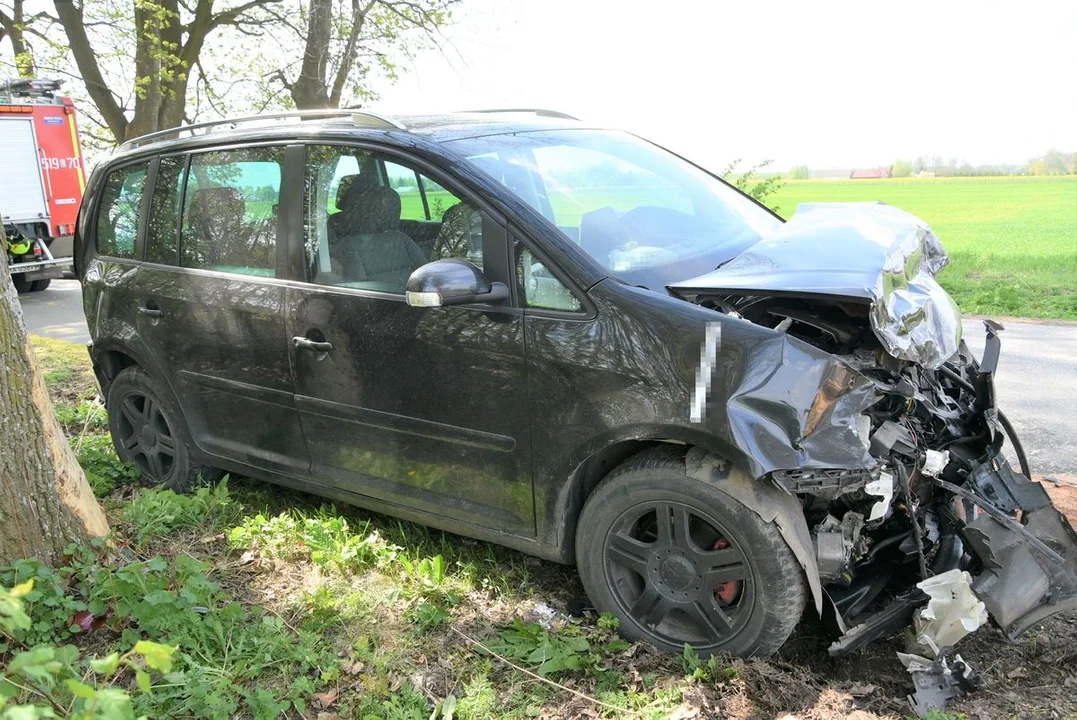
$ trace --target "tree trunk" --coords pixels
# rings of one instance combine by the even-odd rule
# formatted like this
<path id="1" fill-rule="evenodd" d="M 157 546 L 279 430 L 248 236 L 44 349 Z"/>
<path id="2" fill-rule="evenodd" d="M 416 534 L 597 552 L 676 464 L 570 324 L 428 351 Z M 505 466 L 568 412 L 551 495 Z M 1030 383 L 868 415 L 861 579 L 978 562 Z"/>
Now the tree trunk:
<path id="1" fill-rule="evenodd" d="M 0 228 L 0 310 L 0 428 L 4 429 L 0 451 L 0 563 L 5 564 L 20 558 L 35 557 L 50 565 L 59 560 L 66 545 L 109 533 L 108 523 L 83 474 L 56 418 L 23 323 L 21 310 L 7 265 L 6 238 Z"/>
<path id="2" fill-rule="evenodd" d="M 327 68 L 332 26 L 332 0 L 311 0 L 309 7 L 309 23 L 303 60 L 299 76 L 291 86 L 290 94 L 298 110 L 325 108 L 330 107 L 330 98 L 327 86 Z"/>
<path id="3" fill-rule="evenodd" d="M 156 131 L 158 127 L 158 117 L 162 104 L 162 59 L 166 54 L 162 47 L 161 34 L 162 24 L 179 21 L 170 17 L 162 18 L 156 5 L 136 2 L 134 8 L 136 46 L 135 55 L 135 94 L 133 118 L 126 127 L 126 135 L 119 140 L 129 140 Z"/>

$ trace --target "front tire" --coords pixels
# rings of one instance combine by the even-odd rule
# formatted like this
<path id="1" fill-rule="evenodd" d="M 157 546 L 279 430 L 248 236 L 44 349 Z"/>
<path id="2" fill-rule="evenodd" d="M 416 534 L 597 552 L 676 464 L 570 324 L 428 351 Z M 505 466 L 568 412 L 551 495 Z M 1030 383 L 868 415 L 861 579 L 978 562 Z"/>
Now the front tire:
<path id="1" fill-rule="evenodd" d="M 774 523 L 768 523 L 721 488 L 723 483 L 706 482 L 686 477 L 683 454 L 670 447 L 639 454 L 612 471 L 590 496 L 580 516 L 576 538 L 577 565 L 587 594 L 598 611 L 608 611 L 620 619 L 620 631 L 629 641 L 645 640 L 665 651 L 680 652 L 687 643 L 702 656 L 724 651 L 739 656 L 770 655 L 784 643 L 799 621 L 807 597 L 803 571 Z"/>
<path id="2" fill-rule="evenodd" d="M 214 482 L 221 477 L 221 472 L 196 463 L 192 460 L 191 447 L 179 408 L 168 389 L 148 375 L 141 367 L 133 366 L 121 370 L 109 387 L 107 402 L 110 432 L 117 453 L 121 460 L 133 464 L 148 482 L 166 487 L 178 492 L 188 492 L 200 482 Z"/>

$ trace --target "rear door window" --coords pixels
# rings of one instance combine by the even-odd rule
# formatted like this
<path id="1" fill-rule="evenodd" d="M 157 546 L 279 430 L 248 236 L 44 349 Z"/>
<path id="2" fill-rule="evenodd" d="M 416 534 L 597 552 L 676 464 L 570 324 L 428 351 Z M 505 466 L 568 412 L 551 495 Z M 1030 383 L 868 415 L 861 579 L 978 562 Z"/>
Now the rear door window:
<path id="1" fill-rule="evenodd" d="M 112 257 L 134 259 L 142 198 L 149 162 L 114 170 L 107 177 L 102 191 L 96 226 L 96 241 L 98 253 Z"/>
<path id="2" fill-rule="evenodd" d="M 384 164 L 387 184 L 399 195 L 401 202 L 401 220 L 425 221 L 430 219 L 421 190 L 421 182 L 420 175 L 414 170 L 387 160 Z"/>
<path id="3" fill-rule="evenodd" d="M 184 267 L 266 277 L 276 277 L 276 249 L 279 219 L 279 206 L 284 148 L 272 147 L 211 152 L 192 156 L 187 176 L 180 239 L 179 264 Z"/>

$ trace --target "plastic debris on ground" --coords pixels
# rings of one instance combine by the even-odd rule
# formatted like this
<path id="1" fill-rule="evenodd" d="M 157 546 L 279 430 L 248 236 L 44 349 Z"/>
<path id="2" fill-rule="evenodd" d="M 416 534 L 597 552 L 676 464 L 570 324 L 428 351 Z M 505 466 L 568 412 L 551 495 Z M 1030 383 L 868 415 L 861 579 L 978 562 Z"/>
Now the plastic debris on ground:
<path id="1" fill-rule="evenodd" d="M 567 619 L 563 614 L 547 604 L 541 601 L 535 603 L 530 612 L 526 614 L 528 621 L 536 623 L 548 631 L 555 630 L 565 625 Z"/>
<path id="2" fill-rule="evenodd" d="M 921 581 L 916 586 L 929 596 L 929 601 L 914 614 L 912 627 L 907 634 L 908 653 L 897 653 L 898 658 L 911 676 L 914 684 L 914 694 L 908 697 L 911 708 L 922 719 L 933 710 L 942 710 L 950 699 L 980 687 L 980 679 L 959 655 L 954 655 L 952 664 L 946 659 L 946 653 L 957 642 L 986 623 L 988 616 L 984 603 L 977 598 L 971 587 L 972 578 L 967 572 L 955 569 Z"/>
<path id="3" fill-rule="evenodd" d="M 945 657 L 939 657 L 932 660 L 915 655 L 904 653 L 897 653 L 898 657 L 911 675 L 914 685 L 914 694 L 907 697 L 911 708 L 920 718 L 927 718 L 932 711 L 942 711 L 949 700 L 977 689 L 981 686 L 981 679 L 962 658 L 959 654 L 954 654 L 952 666 Z"/>
<path id="4" fill-rule="evenodd" d="M 907 650 L 912 653 L 932 658 L 937 657 L 943 648 L 951 647 L 987 622 L 988 614 L 984 604 L 975 594 L 971 587 L 972 579 L 968 572 L 954 569 L 922 581 L 916 585 L 929 596 L 928 603 L 914 613 L 913 624 Z"/>

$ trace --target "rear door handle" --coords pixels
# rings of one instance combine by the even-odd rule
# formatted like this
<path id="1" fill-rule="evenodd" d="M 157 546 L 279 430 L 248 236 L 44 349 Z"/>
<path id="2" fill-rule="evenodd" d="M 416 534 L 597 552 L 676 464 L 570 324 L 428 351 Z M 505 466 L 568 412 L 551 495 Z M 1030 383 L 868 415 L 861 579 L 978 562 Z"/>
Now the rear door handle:
<path id="1" fill-rule="evenodd" d="M 333 343 L 326 341 L 318 341 L 302 336 L 293 337 L 293 344 L 296 348 L 318 352 L 328 352 L 333 350 Z"/>

